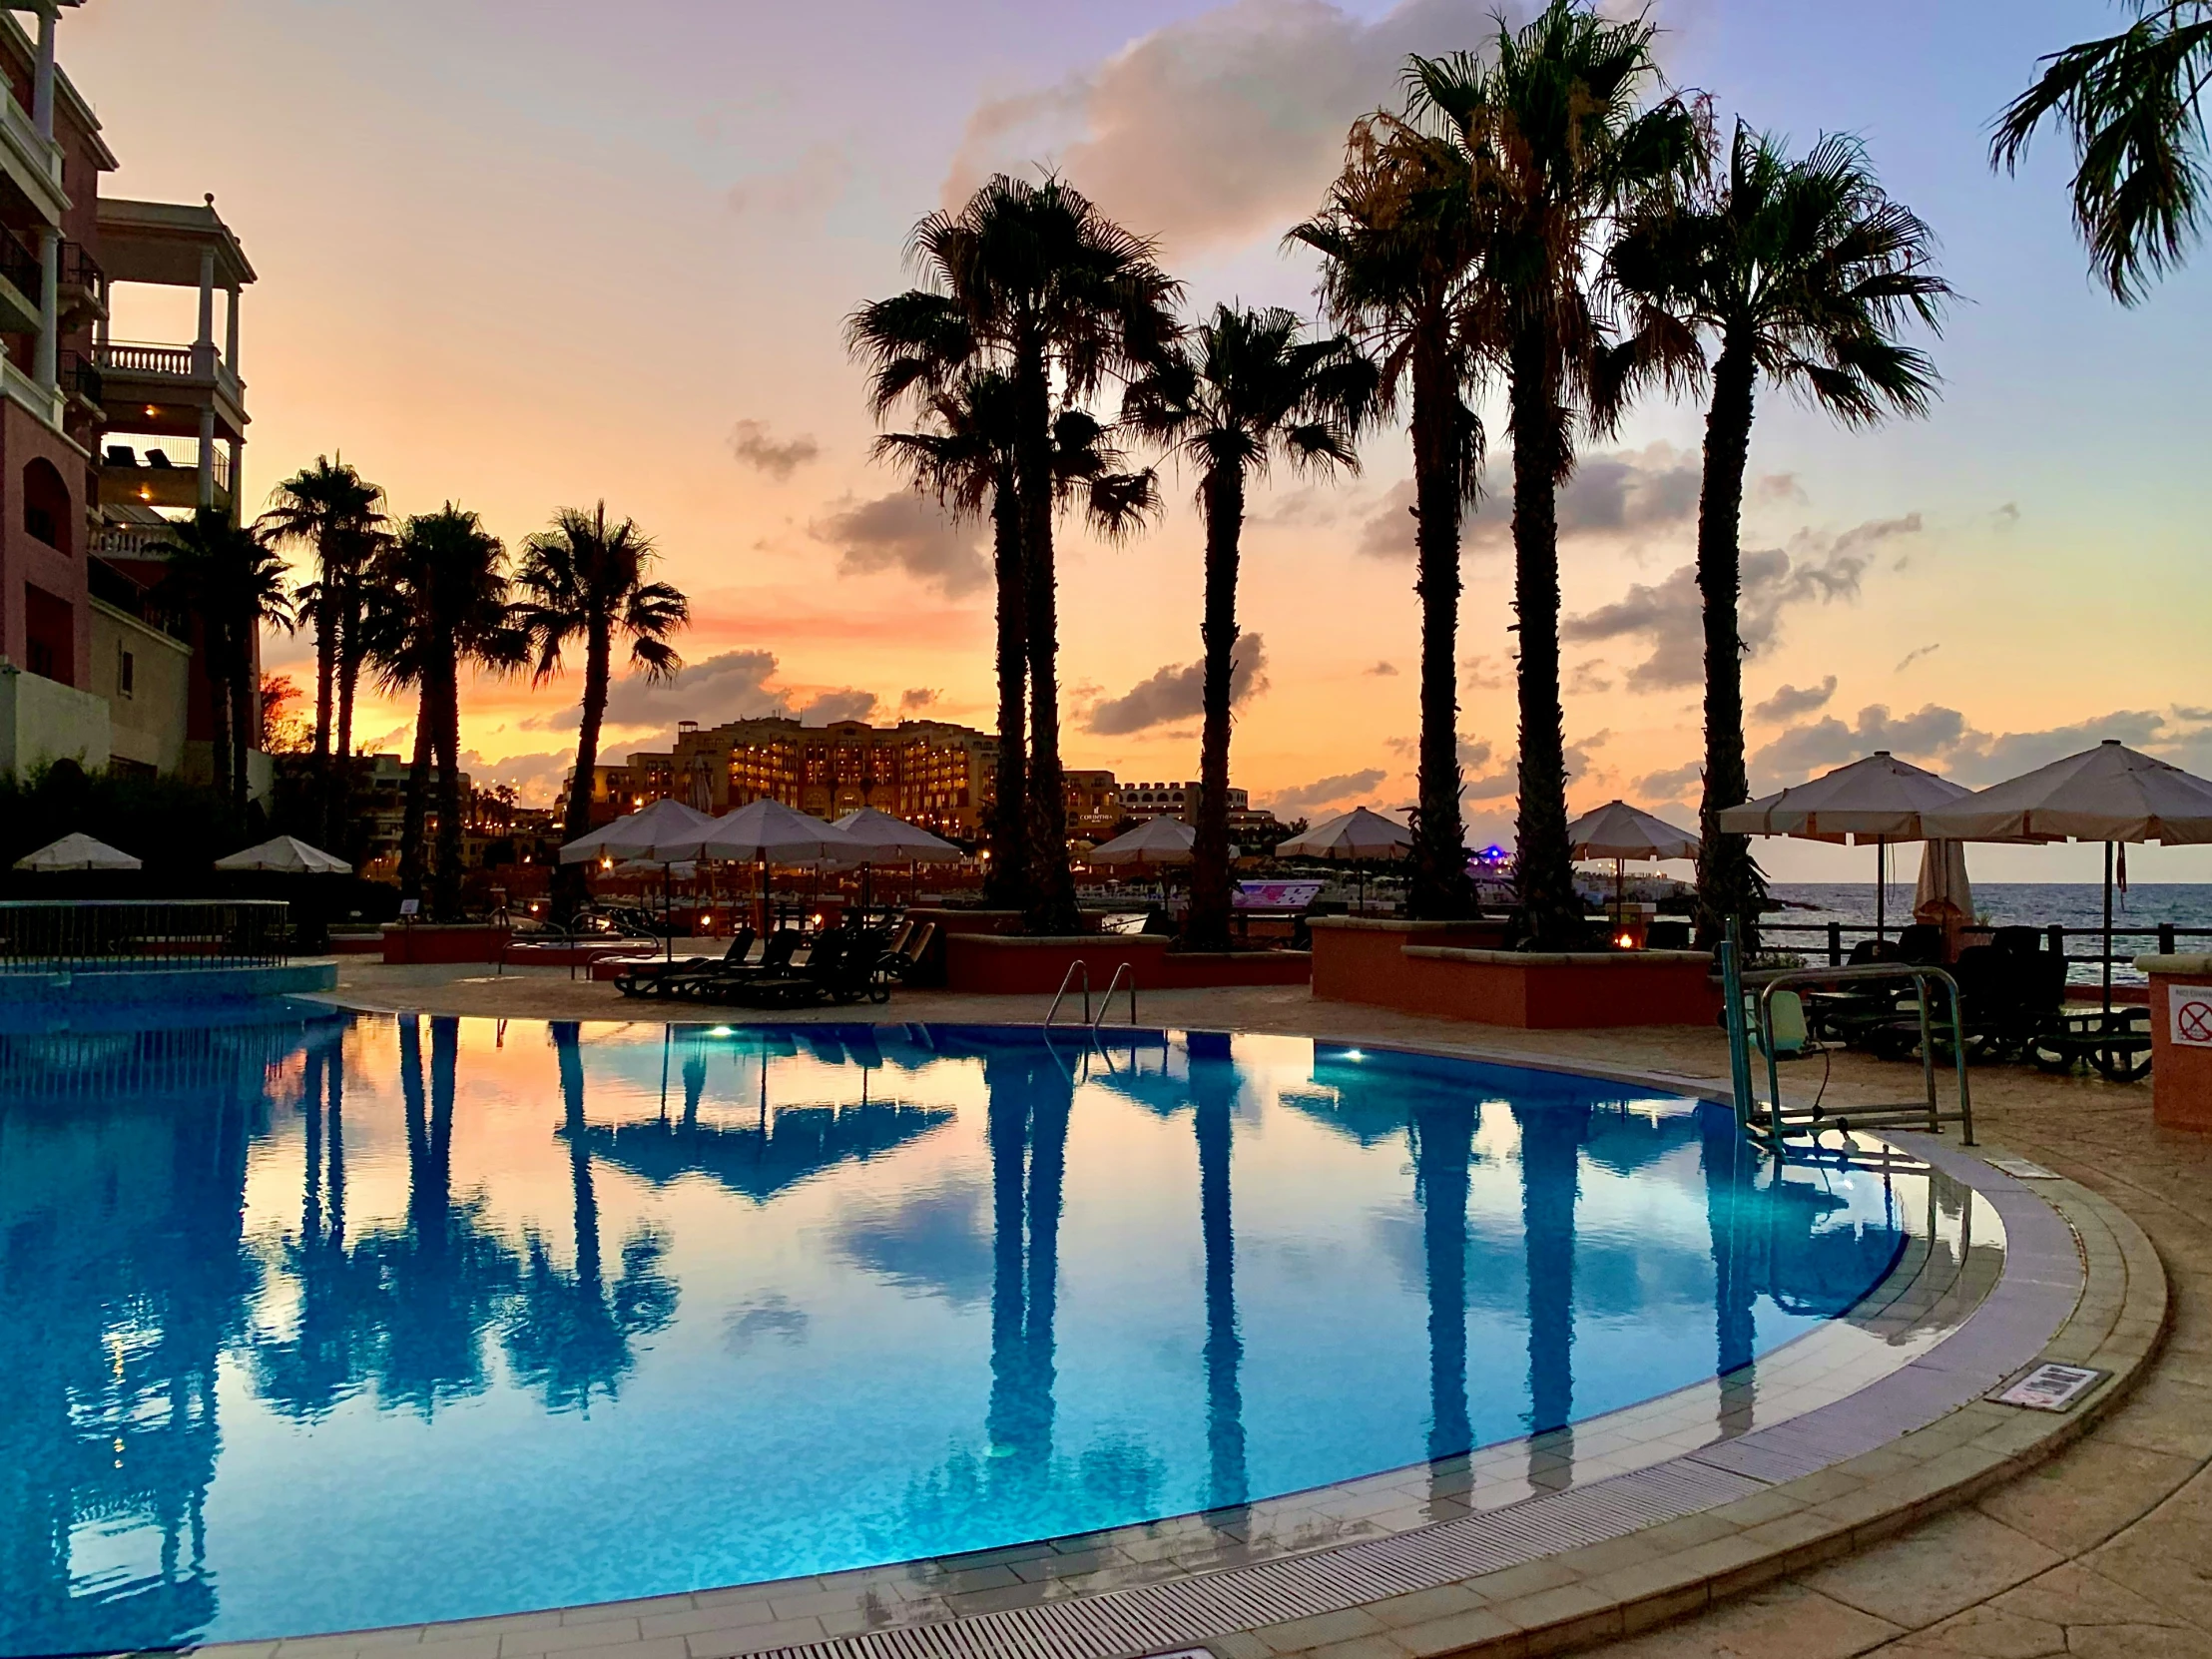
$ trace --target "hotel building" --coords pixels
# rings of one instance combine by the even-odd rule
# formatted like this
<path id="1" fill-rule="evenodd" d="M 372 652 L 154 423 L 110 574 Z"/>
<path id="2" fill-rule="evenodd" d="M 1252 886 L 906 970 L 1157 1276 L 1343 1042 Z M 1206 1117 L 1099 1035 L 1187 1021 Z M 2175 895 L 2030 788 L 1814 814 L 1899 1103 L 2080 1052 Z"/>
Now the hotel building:
<path id="1" fill-rule="evenodd" d="M 83 0 L 8 0 L 0 6 L 0 772 L 21 772 L 51 760 L 210 776 L 214 714 L 206 678 L 196 667 L 197 622 L 165 614 L 152 595 L 165 570 L 158 549 L 172 521 L 206 505 L 239 514 L 241 453 L 248 419 L 239 367 L 241 291 L 256 275 L 213 203 L 167 204 L 102 198 L 101 175 L 117 168 L 95 115 L 55 61 L 60 15 Z M 142 343 L 118 336 L 116 302 L 136 283 L 198 290 L 198 328 L 192 342 Z M 256 788 L 267 788 L 268 760 L 252 756 Z"/>

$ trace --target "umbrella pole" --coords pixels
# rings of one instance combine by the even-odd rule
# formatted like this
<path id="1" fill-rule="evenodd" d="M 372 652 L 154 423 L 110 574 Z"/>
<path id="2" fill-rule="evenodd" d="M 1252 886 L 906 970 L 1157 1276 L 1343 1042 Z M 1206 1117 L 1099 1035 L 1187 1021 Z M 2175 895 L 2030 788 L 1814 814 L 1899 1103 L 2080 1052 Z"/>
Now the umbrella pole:
<path id="1" fill-rule="evenodd" d="M 2107 840 L 2104 851 L 2102 974 L 2102 1012 L 2108 1017 L 2112 1009 L 2112 948 L 2114 859 L 2115 843 Z"/>
<path id="2" fill-rule="evenodd" d="M 1625 859 L 1616 857 L 1616 908 L 1614 921 L 1616 929 L 1625 929 Z"/>
<path id="3" fill-rule="evenodd" d="M 765 940 L 772 930 L 771 917 L 771 892 L 769 864 L 765 852 L 760 860 L 761 896 L 761 934 Z"/>
<path id="4" fill-rule="evenodd" d="M 663 927 L 665 946 L 665 959 L 672 962 L 673 958 L 673 896 L 672 863 L 664 860 L 664 908 Z"/>
<path id="5" fill-rule="evenodd" d="M 1877 923 L 1878 941 L 1886 939 L 1886 897 L 1887 875 L 1886 867 L 1887 851 L 1887 840 L 1878 836 L 1877 841 L 1878 856 L 1877 861 Z"/>

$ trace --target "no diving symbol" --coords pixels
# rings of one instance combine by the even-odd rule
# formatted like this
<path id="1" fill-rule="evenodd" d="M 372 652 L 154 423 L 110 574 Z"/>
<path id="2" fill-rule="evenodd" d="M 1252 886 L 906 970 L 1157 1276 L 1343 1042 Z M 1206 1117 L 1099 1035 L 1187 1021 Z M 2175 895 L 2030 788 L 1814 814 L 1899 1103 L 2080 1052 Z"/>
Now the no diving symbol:
<path id="1" fill-rule="evenodd" d="M 2212 1046 L 2212 1000 L 2196 997 L 2175 1000 L 2173 1021 L 2174 1040 L 2178 1043 L 2196 1046 Z"/>

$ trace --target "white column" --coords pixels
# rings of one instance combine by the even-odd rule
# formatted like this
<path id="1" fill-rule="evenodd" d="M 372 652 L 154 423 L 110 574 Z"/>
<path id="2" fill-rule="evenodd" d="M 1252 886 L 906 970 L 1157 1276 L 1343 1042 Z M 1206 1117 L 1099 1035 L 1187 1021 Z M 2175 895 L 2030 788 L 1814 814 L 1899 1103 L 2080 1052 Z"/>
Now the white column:
<path id="1" fill-rule="evenodd" d="M 41 280 L 41 325 L 34 354 L 34 377 L 40 386 L 50 392 L 55 386 L 58 374 L 60 235 L 55 228 L 43 228 L 40 235 Z"/>
<path id="2" fill-rule="evenodd" d="M 230 465 L 231 517 L 234 526 L 243 522 L 242 502 L 243 498 L 242 441 L 235 437 L 227 441 Z"/>
<path id="3" fill-rule="evenodd" d="M 239 363 L 240 341 L 240 287 L 234 284 L 228 290 L 227 325 L 227 345 L 225 357 L 233 377 L 243 383 Z"/>
<path id="4" fill-rule="evenodd" d="M 54 133 L 53 111 L 56 64 L 55 38 L 57 22 L 57 6 L 50 0 L 38 5 L 39 21 L 32 113 L 35 127 L 41 136 L 51 141 Z"/>
<path id="5" fill-rule="evenodd" d="M 197 487 L 197 502 L 201 508 L 214 506 L 216 426 L 213 406 L 202 409 L 200 414 Z"/>
<path id="6" fill-rule="evenodd" d="M 200 262 L 198 327 L 194 349 L 193 369 L 196 377 L 213 380 L 215 355 L 214 336 L 215 250 L 212 245 L 203 249 Z"/>

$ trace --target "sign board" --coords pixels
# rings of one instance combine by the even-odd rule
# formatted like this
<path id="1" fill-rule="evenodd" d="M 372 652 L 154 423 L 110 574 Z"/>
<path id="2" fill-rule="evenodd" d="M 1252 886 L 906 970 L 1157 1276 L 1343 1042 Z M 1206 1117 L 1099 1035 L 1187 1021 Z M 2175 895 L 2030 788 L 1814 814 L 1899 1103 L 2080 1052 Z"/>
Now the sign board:
<path id="1" fill-rule="evenodd" d="M 2107 1376 L 2106 1372 L 2086 1368 L 2056 1364 L 2043 1364 L 1991 1397 L 2000 1402 L 2043 1411 L 2065 1411 L 2084 1392 Z"/>
<path id="2" fill-rule="evenodd" d="M 2184 986 L 2169 986 L 2170 1040 L 2177 1046 L 2212 1048 L 2212 988 Z"/>
<path id="3" fill-rule="evenodd" d="M 1321 880 L 1244 880 L 1239 882 L 1234 897 L 1234 908 L 1302 911 L 1312 904 L 1324 885 Z"/>
<path id="4" fill-rule="evenodd" d="M 2062 1179 L 2056 1173 L 2027 1159 L 2014 1157 L 1996 1157 L 1986 1160 L 1995 1168 L 2018 1179 L 2029 1180 L 2053 1180 Z"/>
<path id="5" fill-rule="evenodd" d="M 404 917 L 410 917 L 419 914 L 421 901 L 417 898 L 405 898 L 400 901 L 399 914 Z"/>

